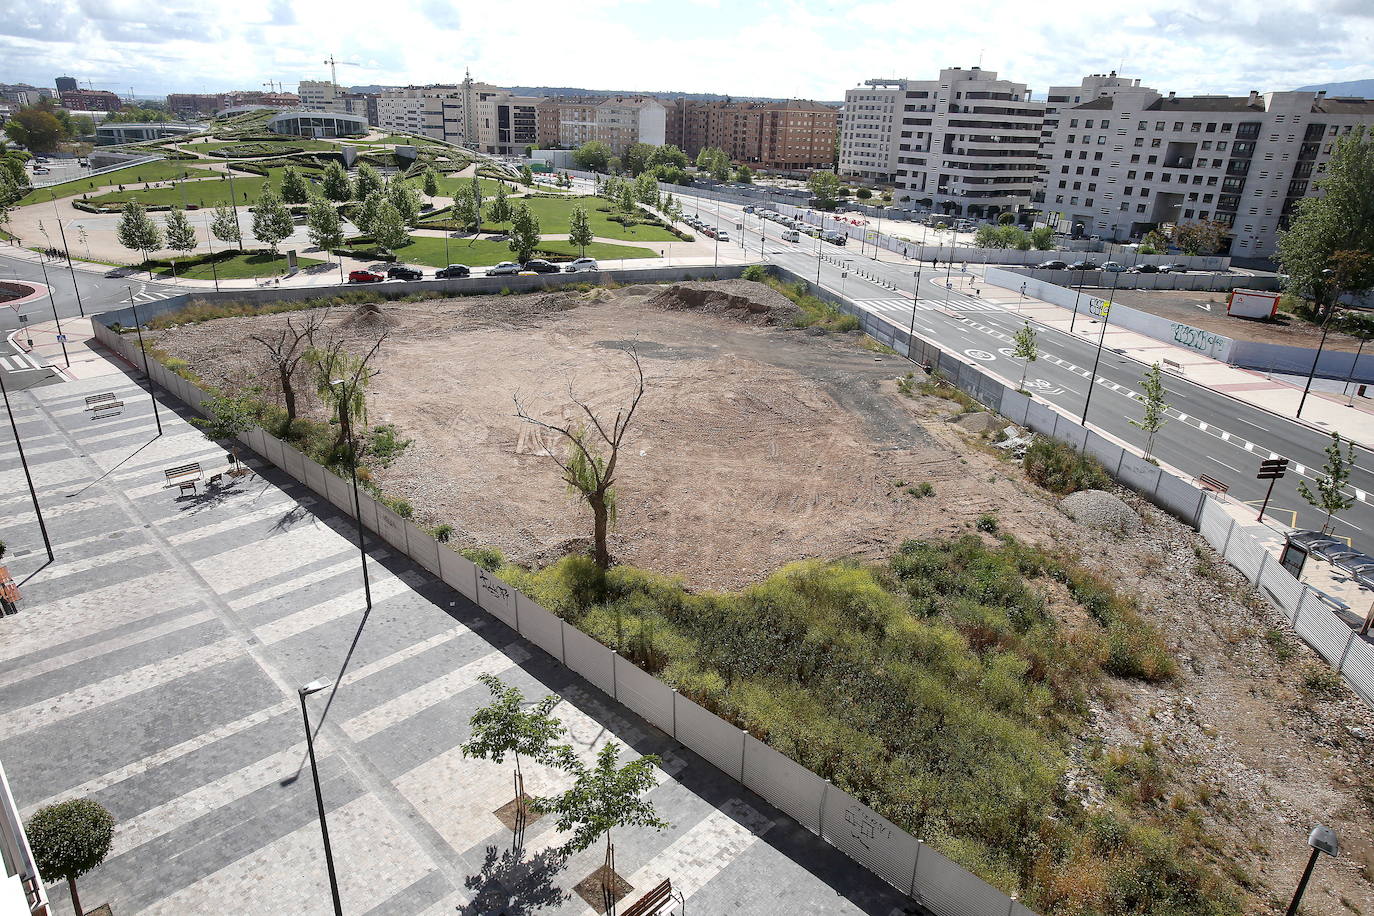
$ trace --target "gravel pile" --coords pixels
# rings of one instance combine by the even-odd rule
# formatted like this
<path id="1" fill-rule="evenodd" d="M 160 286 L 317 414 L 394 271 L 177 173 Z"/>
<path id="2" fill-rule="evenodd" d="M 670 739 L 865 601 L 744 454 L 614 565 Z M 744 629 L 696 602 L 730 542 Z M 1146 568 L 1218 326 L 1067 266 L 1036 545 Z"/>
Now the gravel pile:
<path id="1" fill-rule="evenodd" d="M 784 296 L 764 284 L 742 280 L 682 282 L 668 287 L 646 301 L 649 306 L 666 310 L 691 310 L 761 326 L 772 326 L 791 322 L 800 309 Z"/>
<path id="2" fill-rule="evenodd" d="M 1098 490 L 1084 490 L 1069 495 L 1060 502 L 1060 507 L 1069 517 L 1086 526 L 1118 534 L 1132 534 L 1140 528 L 1140 518 L 1132 508 L 1111 493 Z"/>

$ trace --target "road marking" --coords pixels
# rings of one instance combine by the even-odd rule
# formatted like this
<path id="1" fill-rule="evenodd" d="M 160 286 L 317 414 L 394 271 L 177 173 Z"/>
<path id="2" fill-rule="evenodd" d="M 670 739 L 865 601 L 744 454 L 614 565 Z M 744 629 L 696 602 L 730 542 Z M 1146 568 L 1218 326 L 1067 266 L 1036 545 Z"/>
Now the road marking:
<path id="1" fill-rule="evenodd" d="M 1230 441 L 1231 435 L 1228 431 L 1222 431 L 1220 436 L 1223 441 Z"/>
<path id="2" fill-rule="evenodd" d="M 1239 469 L 1216 458 L 1210 455 L 1206 456 L 1206 458 L 1231 470 L 1237 473 L 1242 473 Z"/>

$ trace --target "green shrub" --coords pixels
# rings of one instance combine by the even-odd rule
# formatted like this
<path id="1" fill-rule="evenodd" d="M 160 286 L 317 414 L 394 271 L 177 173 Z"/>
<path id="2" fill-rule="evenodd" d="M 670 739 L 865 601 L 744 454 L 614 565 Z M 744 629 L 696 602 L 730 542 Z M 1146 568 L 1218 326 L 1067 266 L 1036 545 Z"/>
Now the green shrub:
<path id="1" fill-rule="evenodd" d="M 450 541 L 455 530 L 453 526 L 449 524 L 441 524 L 433 527 L 430 532 L 435 539 L 440 543 L 445 544 Z"/>
<path id="2" fill-rule="evenodd" d="M 1085 489 L 1108 489 L 1111 483 L 1110 477 L 1098 462 L 1090 456 L 1080 453 L 1068 444 L 1045 436 L 1037 436 L 1027 450 L 1022 465 L 1031 480 L 1048 490 L 1059 495 L 1065 495 Z"/>
<path id="3" fill-rule="evenodd" d="M 1312 694 L 1329 698 L 1341 695 L 1344 688 L 1344 683 L 1340 674 L 1323 663 L 1314 663 L 1308 667 L 1304 673 L 1302 684 L 1304 690 Z"/>
<path id="4" fill-rule="evenodd" d="M 400 438 L 397 428 L 393 423 L 374 426 L 370 433 L 366 453 L 375 467 L 386 467 L 400 455 L 411 444 L 413 440 Z"/>
<path id="5" fill-rule="evenodd" d="M 494 572 L 501 568 L 505 562 L 503 554 L 495 548 L 472 547 L 462 549 L 458 551 L 461 555 L 477 566 L 489 572 Z"/>
<path id="6" fill-rule="evenodd" d="M 767 276 L 767 273 L 764 267 L 760 265 L 751 265 L 746 267 L 742 274 L 742 279 L 755 282 L 764 282 Z"/>
<path id="7" fill-rule="evenodd" d="M 928 482 L 921 482 L 917 487 L 918 492 L 921 497 L 928 497 L 934 495 L 935 491 L 933 485 Z"/>
<path id="8" fill-rule="evenodd" d="M 998 521 L 995 513 L 984 513 L 979 515 L 976 521 L 975 526 L 978 531 L 989 533 L 995 533 L 998 529 Z"/>

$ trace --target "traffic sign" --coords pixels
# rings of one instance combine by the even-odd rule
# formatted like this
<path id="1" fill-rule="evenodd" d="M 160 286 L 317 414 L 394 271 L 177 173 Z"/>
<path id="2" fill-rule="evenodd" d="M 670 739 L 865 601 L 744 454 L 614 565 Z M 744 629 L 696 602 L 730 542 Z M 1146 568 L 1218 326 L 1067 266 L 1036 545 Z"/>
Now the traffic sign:
<path id="1" fill-rule="evenodd" d="M 67 340 L 67 336 L 64 334 L 57 334 L 56 339 L 60 342 L 64 342 Z"/>
<path id="2" fill-rule="evenodd" d="M 1257 474 L 1257 479 L 1280 479 L 1284 477 L 1290 460 L 1286 458 L 1277 458 L 1275 459 L 1266 459 L 1261 462 L 1259 471 Z"/>

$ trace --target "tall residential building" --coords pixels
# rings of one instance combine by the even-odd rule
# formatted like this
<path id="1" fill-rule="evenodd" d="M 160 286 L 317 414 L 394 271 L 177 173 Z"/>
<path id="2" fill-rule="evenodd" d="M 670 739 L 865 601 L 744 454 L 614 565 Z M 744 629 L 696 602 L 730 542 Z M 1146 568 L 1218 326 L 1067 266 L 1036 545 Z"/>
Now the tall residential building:
<path id="1" fill-rule="evenodd" d="M 536 137 L 539 144 L 575 147 L 594 140 L 606 143 L 615 155 L 622 155 L 631 144 L 638 142 L 657 146 L 666 143 L 667 109 L 659 100 L 650 96 L 588 96 L 576 97 L 544 98 L 536 106 Z"/>
<path id="2" fill-rule="evenodd" d="M 298 85 L 299 107 L 309 110 L 358 115 L 367 119 L 367 123 L 374 126 L 379 124 L 379 108 L 377 95 L 368 93 L 358 93 L 347 90 L 330 81 L 300 81 Z"/>
<path id="3" fill-rule="evenodd" d="M 55 78 L 55 86 L 58 92 L 76 90 L 78 86 L 77 80 L 69 76 L 60 76 Z"/>
<path id="4" fill-rule="evenodd" d="M 1251 92 L 1247 97 L 1164 95 L 1144 87 L 1127 89 L 1062 110 L 1048 144 L 1043 209 L 1092 234 L 1124 241 L 1159 225 L 1215 219 L 1232 227 L 1229 252 L 1240 257 L 1266 257 L 1274 252 L 1278 230 L 1286 227 L 1296 203 L 1314 193 L 1336 139 L 1362 124 L 1374 126 L 1374 99 L 1327 98 L 1323 92 Z"/>
<path id="5" fill-rule="evenodd" d="M 846 93 L 839 168 L 841 173 L 896 184 L 898 197 L 952 214 L 986 217 L 1018 209 L 1031 201 L 1039 168 L 1038 151 L 1046 104 L 1031 100 L 1027 84 L 997 79 L 997 73 L 976 68 L 943 68 L 937 80 L 879 79 Z"/>
<path id="6" fill-rule="evenodd" d="M 69 110 L 90 111 L 100 111 L 117 112 L 121 110 L 123 103 L 119 96 L 112 92 L 101 90 L 84 90 L 77 89 L 60 92 L 61 105 Z"/>
<path id="7" fill-rule="evenodd" d="M 0 84 L 0 97 L 16 103 L 20 106 L 36 105 L 45 98 L 51 98 L 55 95 L 53 90 L 23 83 L 19 84 Z"/>
<path id="8" fill-rule="evenodd" d="M 840 114 L 835 108 L 814 101 L 798 100 L 763 102 L 702 101 L 679 99 L 670 103 L 667 128 L 667 142 L 677 145 L 693 158 L 705 147 L 722 148 L 734 162 L 770 169 L 785 171 L 833 167 L 835 142 L 838 135 Z"/>

